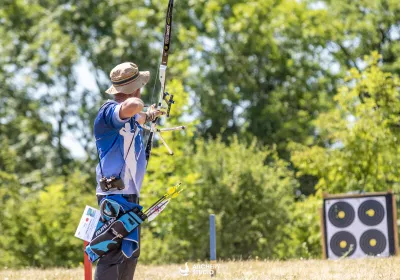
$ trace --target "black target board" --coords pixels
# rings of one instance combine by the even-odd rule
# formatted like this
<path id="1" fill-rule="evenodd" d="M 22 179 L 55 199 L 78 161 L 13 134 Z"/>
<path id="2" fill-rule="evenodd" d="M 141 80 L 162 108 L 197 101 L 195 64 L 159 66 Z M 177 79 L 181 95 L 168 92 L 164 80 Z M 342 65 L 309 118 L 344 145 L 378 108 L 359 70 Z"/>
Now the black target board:
<path id="1" fill-rule="evenodd" d="M 346 231 L 341 231 L 336 233 L 332 236 L 332 237 L 330 241 L 330 247 L 332 251 L 336 256 L 340 257 L 345 256 L 349 257 L 349 256 L 353 255 L 357 248 L 357 242 L 355 236 L 350 233 Z"/>
<path id="2" fill-rule="evenodd" d="M 380 224 L 384 218 L 385 214 L 385 210 L 382 204 L 375 200 L 372 199 L 364 201 L 359 207 L 358 210 L 358 215 L 361 222 L 369 226 L 374 226 Z"/>
<path id="3" fill-rule="evenodd" d="M 375 229 L 371 229 L 366 231 L 361 235 L 359 244 L 363 252 L 368 255 L 372 255 L 375 256 L 380 254 L 383 253 L 386 248 L 387 244 L 386 238 L 384 234 L 380 231 Z"/>
<path id="4" fill-rule="evenodd" d="M 334 259 L 347 258 L 360 258 L 369 256 L 386 257 L 397 254 L 398 248 L 396 204 L 394 195 L 389 192 L 387 193 L 372 193 L 354 194 L 324 195 L 323 202 L 323 207 L 321 210 L 321 230 L 323 253 L 324 258 Z"/>
<path id="5" fill-rule="evenodd" d="M 334 203 L 330 208 L 328 214 L 329 219 L 331 223 L 337 227 L 342 228 L 348 227 L 354 220 L 355 216 L 355 212 L 353 208 L 349 203 L 341 201 L 341 202 Z"/>

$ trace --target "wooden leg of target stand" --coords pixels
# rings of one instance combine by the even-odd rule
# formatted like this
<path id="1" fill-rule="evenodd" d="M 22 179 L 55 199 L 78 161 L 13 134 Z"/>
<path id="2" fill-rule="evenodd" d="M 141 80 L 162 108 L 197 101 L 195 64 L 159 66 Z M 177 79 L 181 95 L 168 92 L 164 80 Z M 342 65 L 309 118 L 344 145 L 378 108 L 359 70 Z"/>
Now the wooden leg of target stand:
<path id="1" fill-rule="evenodd" d="M 87 280 L 92 280 L 92 265 L 88 258 L 87 254 L 84 252 L 84 279 Z M 88 243 L 89 242 L 84 241 L 84 251 Z"/>

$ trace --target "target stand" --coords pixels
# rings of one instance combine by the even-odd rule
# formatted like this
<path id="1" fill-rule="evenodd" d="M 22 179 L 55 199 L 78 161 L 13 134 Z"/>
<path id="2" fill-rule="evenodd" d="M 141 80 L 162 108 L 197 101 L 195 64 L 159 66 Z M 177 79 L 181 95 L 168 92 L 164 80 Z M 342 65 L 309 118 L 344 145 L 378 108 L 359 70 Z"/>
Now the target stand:
<path id="1" fill-rule="evenodd" d="M 359 258 L 369 256 L 378 256 L 385 257 L 393 255 L 397 255 L 398 249 L 397 220 L 395 196 L 390 192 L 383 192 L 381 193 L 349 194 L 333 195 L 324 194 L 323 203 L 323 207 L 321 210 L 321 229 L 323 258 L 327 259 L 352 258 Z"/>

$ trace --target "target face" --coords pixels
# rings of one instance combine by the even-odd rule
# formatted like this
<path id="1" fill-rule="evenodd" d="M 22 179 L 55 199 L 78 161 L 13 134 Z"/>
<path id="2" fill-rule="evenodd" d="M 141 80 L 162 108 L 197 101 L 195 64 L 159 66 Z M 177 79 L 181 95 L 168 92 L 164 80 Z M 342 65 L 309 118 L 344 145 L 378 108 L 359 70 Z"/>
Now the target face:
<path id="1" fill-rule="evenodd" d="M 330 242 L 330 248 L 335 255 L 339 257 L 341 257 L 345 255 L 349 257 L 350 256 L 356 251 L 357 245 L 356 238 L 350 233 L 346 231 L 340 231 L 333 235 Z"/>
<path id="2" fill-rule="evenodd" d="M 385 212 L 384 208 L 381 203 L 375 200 L 367 200 L 362 203 L 358 209 L 358 215 L 361 222 L 369 226 L 373 226 L 377 225 L 381 223 L 385 216 Z"/>
<path id="3" fill-rule="evenodd" d="M 393 199 L 392 195 L 382 194 L 384 195 L 359 195 L 347 197 L 344 195 L 324 199 L 323 214 L 324 255 L 329 259 L 350 258 L 360 258 L 368 256 L 385 257 L 395 254 L 396 250 L 394 236 L 396 236 L 395 229 L 396 220 L 393 216 L 395 209 L 395 204 L 392 203 Z"/>
<path id="4" fill-rule="evenodd" d="M 387 243 L 384 235 L 381 231 L 374 229 L 372 229 L 365 232 L 361 235 L 359 244 L 364 253 L 368 255 L 373 255 L 375 256 L 380 254 L 385 251 Z"/>
<path id="5" fill-rule="evenodd" d="M 331 206 L 328 213 L 328 217 L 331 223 L 335 226 L 341 228 L 347 227 L 353 223 L 355 216 L 355 212 L 353 208 L 350 204 L 346 202 L 340 201 L 341 202 L 337 202 Z"/>

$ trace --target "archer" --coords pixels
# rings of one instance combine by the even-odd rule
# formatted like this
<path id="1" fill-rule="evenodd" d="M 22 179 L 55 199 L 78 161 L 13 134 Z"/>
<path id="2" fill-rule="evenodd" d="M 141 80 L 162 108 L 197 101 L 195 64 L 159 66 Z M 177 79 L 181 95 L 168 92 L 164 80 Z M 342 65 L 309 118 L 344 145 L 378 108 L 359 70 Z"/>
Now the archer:
<path id="1" fill-rule="evenodd" d="M 143 131 L 142 126 L 147 122 L 151 122 L 164 113 L 153 105 L 146 112 L 142 112 L 144 104 L 141 98 L 141 89 L 149 82 L 150 72 L 139 70 L 136 64 L 130 62 L 126 62 L 116 66 L 110 73 L 112 86 L 105 92 L 114 96 L 114 100 L 109 100 L 101 106 L 94 123 L 94 132 L 99 158 L 99 163 L 96 168 L 96 177 L 97 183 L 96 194 L 102 212 L 117 216 L 118 214 L 111 211 L 124 211 L 124 203 L 118 206 L 101 204 L 106 198 L 119 199 L 132 203 L 139 204 L 139 196 L 146 169 L 147 163 L 143 141 Z M 133 235 L 138 240 L 132 240 L 130 244 L 111 250 L 100 259 L 97 265 L 95 275 L 95 280 L 124 279 L 133 279 L 134 274 L 140 253 L 139 243 L 140 239 L 140 226 Z"/>

